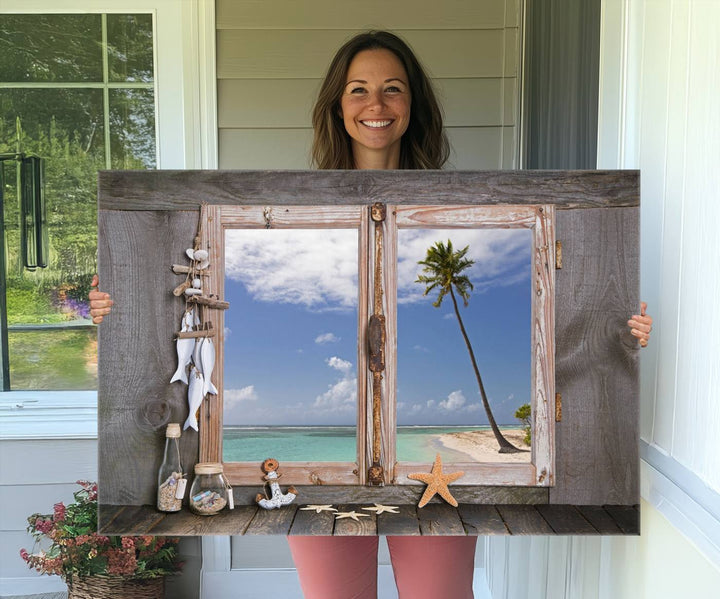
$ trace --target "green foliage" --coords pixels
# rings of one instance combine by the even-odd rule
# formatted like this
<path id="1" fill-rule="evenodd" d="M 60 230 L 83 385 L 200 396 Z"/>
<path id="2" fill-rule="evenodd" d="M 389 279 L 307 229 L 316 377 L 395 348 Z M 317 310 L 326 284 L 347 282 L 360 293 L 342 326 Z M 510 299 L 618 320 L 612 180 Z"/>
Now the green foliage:
<path id="1" fill-rule="evenodd" d="M 12 387 L 17 390 L 29 389 L 48 390 L 80 390 L 97 388 L 97 332 L 95 328 L 83 329 L 71 329 L 8 333 Z"/>
<path id="2" fill-rule="evenodd" d="M 180 572 L 182 565 L 178 560 L 177 549 L 178 539 L 149 536 L 127 537 L 97 535 L 97 484 L 86 481 L 77 481 L 82 488 L 74 493 L 75 502 L 66 506 L 62 503 L 55 503 L 53 514 L 33 514 L 28 517 L 28 531 L 35 539 L 35 551 L 41 542 L 50 542 L 50 547 L 33 554 L 22 548 L 19 555 L 29 566 L 42 574 L 59 575 L 65 580 L 71 580 L 75 577 L 102 576 L 113 575 L 135 579 L 154 578 Z"/>
<path id="3" fill-rule="evenodd" d="M 525 435 L 524 439 L 525 445 L 531 445 L 531 407 L 529 403 L 527 403 L 520 406 L 516 411 L 514 415 L 524 426 Z"/>

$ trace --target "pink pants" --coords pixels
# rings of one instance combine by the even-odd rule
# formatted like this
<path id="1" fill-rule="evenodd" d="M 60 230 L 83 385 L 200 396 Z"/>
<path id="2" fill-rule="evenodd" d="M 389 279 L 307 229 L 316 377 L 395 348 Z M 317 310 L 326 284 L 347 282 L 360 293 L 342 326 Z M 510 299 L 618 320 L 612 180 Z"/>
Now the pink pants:
<path id="1" fill-rule="evenodd" d="M 378 537 L 289 536 L 288 540 L 305 599 L 377 599 L 377 565 Z M 476 536 L 441 537 L 437 536 L 387 537 L 399 599 L 473 599 L 472 587 Z"/>

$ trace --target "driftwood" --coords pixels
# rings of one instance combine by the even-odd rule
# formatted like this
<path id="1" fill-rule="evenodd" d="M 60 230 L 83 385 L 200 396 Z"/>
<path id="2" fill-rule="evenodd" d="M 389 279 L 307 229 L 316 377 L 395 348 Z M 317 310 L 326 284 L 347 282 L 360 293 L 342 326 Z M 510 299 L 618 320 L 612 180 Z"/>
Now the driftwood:
<path id="1" fill-rule="evenodd" d="M 209 308 L 227 310 L 230 306 L 229 302 L 218 300 L 203 296 L 192 296 L 187 299 L 188 303 L 193 303 L 198 304 L 209 307 Z"/>

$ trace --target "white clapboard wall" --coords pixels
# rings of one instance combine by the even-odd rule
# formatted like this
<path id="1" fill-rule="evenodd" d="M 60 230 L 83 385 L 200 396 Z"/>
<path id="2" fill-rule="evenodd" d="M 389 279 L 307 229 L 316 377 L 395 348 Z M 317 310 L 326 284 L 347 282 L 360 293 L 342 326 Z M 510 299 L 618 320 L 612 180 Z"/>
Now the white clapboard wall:
<path id="1" fill-rule="evenodd" d="M 247 0 L 218 0 L 216 4 L 219 168 L 266 169 L 308 168 L 312 131 L 309 117 L 320 82 L 336 49 L 356 33 L 370 29 L 389 29 L 398 33 L 410 43 L 436 83 L 445 112 L 448 136 L 452 146 L 451 167 L 462 169 L 517 168 L 521 31 L 520 0 L 451 0 L 443 3 L 426 0 L 365 1 L 334 0 L 255 2 Z"/>

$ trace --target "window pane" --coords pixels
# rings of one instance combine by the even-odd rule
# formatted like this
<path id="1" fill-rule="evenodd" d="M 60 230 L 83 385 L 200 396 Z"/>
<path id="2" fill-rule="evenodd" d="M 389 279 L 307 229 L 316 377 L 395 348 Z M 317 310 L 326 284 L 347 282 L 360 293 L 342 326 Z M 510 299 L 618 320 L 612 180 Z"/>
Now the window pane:
<path id="1" fill-rule="evenodd" d="M 96 327 L 74 330 L 75 329 L 62 330 L 9 332 L 10 378 L 13 390 L 85 390 L 97 388 L 97 336 Z"/>
<path id="2" fill-rule="evenodd" d="M 20 219 L 14 160 L 4 161 L 5 180 L 3 206 L 10 349 L 11 387 L 15 389 L 95 389 L 98 380 L 91 366 L 96 333 L 88 328 L 87 299 L 91 277 L 96 272 L 97 230 L 97 170 L 106 168 L 108 156 L 116 168 L 148 168 L 156 166 L 153 90 L 110 90 L 110 132 L 105 130 L 106 115 L 102 89 L 63 88 L 55 87 L 46 89 L 3 89 L 0 95 L 0 152 L 20 152 L 39 156 L 45 160 L 45 195 L 49 249 L 49 266 L 31 271 L 23 268 L 20 241 Z M 102 83 L 102 15 L 34 15 L 3 15 L 0 27 L 8 34 L 0 39 L 11 57 L 0 65 L 0 81 L 94 82 Z M 130 16 L 110 16 L 113 27 L 113 59 L 117 68 L 124 68 L 128 79 L 152 78 L 152 23 L 146 14 L 135 20 Z M 124 44 L 121 37 L 129 31 L 133 39 Z"/>
<path id="3" fill-rule="evenodd" d="M 4 14 L 0 19 L 0 82 L 102 82 L 102 55 L 101 16 L 97 14 L 58 14 L 50 15 L 26 14 L 14 15 Z"/>
<path id="4" fill-rule="evenodd" d="M 445 461 L 530 461 L 530 451 L 519 454 L 498 454 L 498 445 L 489 426 L 469 352 L 450 295 L 446 295 L 438 307 L 434 306 L 447 270 L 437 269 L 425 272 L 419 262 L 428 258 L 428 249 L 440 241 L 447 247 L 450 239 L 454 253 L 468 246 L 466 257 L 475 263 L 459 270 L 457 276 L 467 276 L 474 289 L 468 288 L 468 306 L 453 288 L 459 314 L 475 356 L 482 381 L 495 419 L 507 438 L 521 448 L 530 449 L 521 442 L 524 434 L 514 414 L 518 407 L 531 401 L 531 232 L 525 229 L 482 230 L 462 229 L 445 230 L 414 229 L 398 231 L 398 460 L 431 462 L 438 451 Z M 424 291 L 432 282 L 416 282 L 419 275 L 434 276 L 439 270 L 441 283 L 424 296 Z"/>
<path id="5" fill-rule="evenodd" d="M 271 455 L 282 461 L 355 461 L 356 454 L 357 382 L 357 310 L 358 230 L 231 230 L 226 232 L 225 296 L 232 306 L 225 314 L 224 417 L 223 460 L 228 461 L 260 461 Z"/>
<path id="6" fill-rule="evenodd" d="M 132 169 L 154 168 L 156 164 L 154 93 L 152 89 L 110 89 L 110 118 L 111 160 L 112 168 L 125 170 Z"/>
<path id="7" fill-rule="evenodd" d="M 35 153 L 44 158 L 54 158 L 53 162 L 62 162 L 66 152 L 83 155 L 83 160 L 89 160 L 101 168 L 104 164 L 104 126 L 102 90 L 98 89 L 3 89 L 0 95 L 0 152 L 16 151 L 18 142 L 17 131 L 17 118 L 23 135 L 20 140 L 20 150 L 29 153 Z M 71 170 L 77 156 L 69 164 Z M 57 173 L 64 169 L 56 168 Z"/>
<path id="8" fill-rule="evenodd" d="M 152 14 L 129 15 L 109 14 L 107 18 L 107 28 L 109 80 L 115 82 L 153 82 L 153 47 Z"/>

